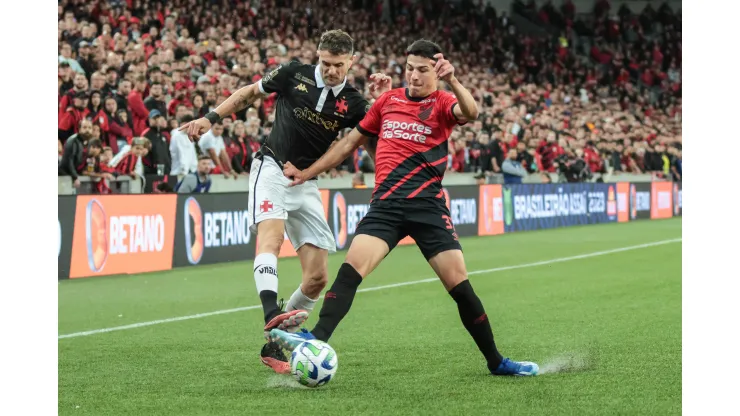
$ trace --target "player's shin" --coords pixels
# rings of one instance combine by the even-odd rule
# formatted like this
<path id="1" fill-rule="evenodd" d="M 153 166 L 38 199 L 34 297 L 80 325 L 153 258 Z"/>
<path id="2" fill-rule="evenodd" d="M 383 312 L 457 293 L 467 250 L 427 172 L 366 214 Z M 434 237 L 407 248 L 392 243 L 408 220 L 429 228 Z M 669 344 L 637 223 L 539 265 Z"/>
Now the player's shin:
<path id="1" fill-rule="evenodd" d="M 313 299 L 305 295 L 300 285 L 296 290 L 291 296 L 286 306 L 286 311 L 289 312 L 293 310 L 304 310 L 308 312 L 312 312 L 318 299 L 319 298 Z"/>
<path id="2" fill-rule="evenodd" d="M 344 263 L 340 268 L 336 279 L 329 290 L 325 295 L 323 304 L 319 314 L 319 320 L 316 326 L 311 332 L 316 338 L 325 342 L 329 339 L 339 323 L 349 311 L 358 288 L 362 281 L 362 277 L 355 268 L 348 263 Z"/>
<path id="3" fill-rule="evenodd" d="M 277 271 L 277 257 L 271 253 L 263 253 L 256 256 L 254 263 L 254 276 L 256 287 L 262 303 L 265 321 L 266 323 L 280 311 L 277 301 L 278 282 Z"/>
<path id="4" fill-rule="evenodd" d="M 489 321 L 482 304 L 469 281 L 466 279 L 448 292 L 457 304 L 460 317 L 464 326 L 473 338 L 476 344 L 488 362 L 488 367 L 496 370 L 503 360 L 502 356 L 497 349 L 491 327 Z"/>

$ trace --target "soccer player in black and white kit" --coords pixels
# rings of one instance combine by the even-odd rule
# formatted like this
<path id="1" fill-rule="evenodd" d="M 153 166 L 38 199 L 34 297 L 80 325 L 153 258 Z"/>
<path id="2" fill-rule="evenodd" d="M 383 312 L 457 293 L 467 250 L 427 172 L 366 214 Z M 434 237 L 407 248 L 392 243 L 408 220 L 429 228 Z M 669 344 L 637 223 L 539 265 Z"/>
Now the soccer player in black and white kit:
<path id="1" fill-rule="evenodd" d="M 265 335 L 275 328 L 286 330 L 297 328 L 307 319 L 328 280 L 328 253 L 336 250 L 336 242 L 326 221 L 321 197 L 316 180 L 309 180 L 299 186 L 289 187 L 290 181 L 283 174 L 283 164 L 288 161 L 300 168 L 307 168 L 321 157 L 335 141 L 339 132 L 346 128 L 354 128 L 364 117 L 371 106 L 361 92 L 346 83 L 346 74 L 355 60 L 353 40 L 345 31 L 334 30 L 323 33 L 318 48 L 319 65 L 306 65 L 294 60 L 273 70 L 258 82 L 242 88 L 206 116 L 181 127 L 193 140 L 207 132 L 216 121 L 244 108 L 265 94 L 278 93 L 274 129 L 255 157 L 250 173 L 248 210 L 252 215 L 251 231 L 259 235 L 254 266 L 254 278 L 264 311 Z M 277 270 L 277 258 L 286 233 L 297 252 L 302 266 L 302 283 L 291 296 L 283 311 L 277 300 L 278 283 Z M 287 373 L 291 370 L 282 349 L 276 343 L 268 342 L 261 350 L 261 361 L 279 373 Z M 370 90 L 375 99 L 390 88 L 390 78 L 382 74 L 372 74 Z"/>

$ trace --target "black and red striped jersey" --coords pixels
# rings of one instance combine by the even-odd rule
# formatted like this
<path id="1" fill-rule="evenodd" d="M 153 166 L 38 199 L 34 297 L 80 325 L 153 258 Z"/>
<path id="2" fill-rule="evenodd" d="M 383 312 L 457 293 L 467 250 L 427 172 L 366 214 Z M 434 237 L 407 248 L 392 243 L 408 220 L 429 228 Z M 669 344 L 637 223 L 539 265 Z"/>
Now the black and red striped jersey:
<path id="1" fill-rule="evenodd" d="M 448 155 L 448 139 L 454 127 L 465 122 L 459 122 L 453 112 L 454 108 L 458 101 L 453 94 L 438 90 L 426 97 L 411 97 L 405 87 L 386 92 L 375 102 L 366 116 L 357 127 L 362 134 L 368 136 L 377 136 L 375 187 L 372 200 L 429 197 L 441 196 L 442 188 L 441 182 L 447 165 Z"/>

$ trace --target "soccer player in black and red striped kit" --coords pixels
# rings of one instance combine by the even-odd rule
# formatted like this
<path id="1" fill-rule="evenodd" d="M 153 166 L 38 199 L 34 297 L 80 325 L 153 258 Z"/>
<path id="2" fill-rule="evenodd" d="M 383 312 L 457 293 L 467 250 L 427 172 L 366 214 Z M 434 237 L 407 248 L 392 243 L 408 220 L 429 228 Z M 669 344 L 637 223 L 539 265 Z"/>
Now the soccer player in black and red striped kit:
<path id="1" fill-rule="evenodd" d="M 482 304 L 469 282 L 461 247 L 445 201 L 441 182 L 445 172 L 448 152 L 448 139 L 455 126 L 478 118 L 478 109 L 474 99 L 455 77 L 453 66 L 444 58 L 438 45 L 426 40 L 418 40 L 407 49 L 406 78 L 408 87 L 391 90 L 379 97 L 365 117 L 351 133 L 307 169 L 299 170 L 288 162 L 283 173 L 297 185 L 339 164 L 370 137 L 379 136 L 376 151 L 376 182 L 369 211 L 359 224 L 344 263 L 340 268 L 336 279 L 327 293 L 315 328 L 310 333 L 303 328 L 298 334 L 276 329 L 270 332 L 271 339 L 290 351 L 308 338 L 327 341 L 350 308 L 359 285 L 404 237 L 411 236 L 457 305 L 461 320 L 487 361 L 488 368 L 493 375 L 533 376 L 539 372 L 538 364 L 530 362 L 518 362 L 503 357 L 497 349 L 489 321 Z M 440 78 L 452 88 L 452 94 L 437 89 Z"/>

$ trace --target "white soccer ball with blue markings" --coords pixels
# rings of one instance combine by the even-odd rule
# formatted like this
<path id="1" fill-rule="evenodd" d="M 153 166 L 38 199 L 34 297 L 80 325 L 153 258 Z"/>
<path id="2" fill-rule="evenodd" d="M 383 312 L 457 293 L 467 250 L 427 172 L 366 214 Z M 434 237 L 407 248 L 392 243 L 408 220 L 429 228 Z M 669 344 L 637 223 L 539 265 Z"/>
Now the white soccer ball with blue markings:
<path id="1" fill-rule="evenodd" d="M 293 351 L 290 358 L 291 373 L 296 379 L 301 384 L 308 387 L 319 387 L 328 383 L 335 375 L 338 365 L 337 355 L 333 348 L 328 344 L 322 341 L 316 340 L 308 340 L 298 345 Z"/>

